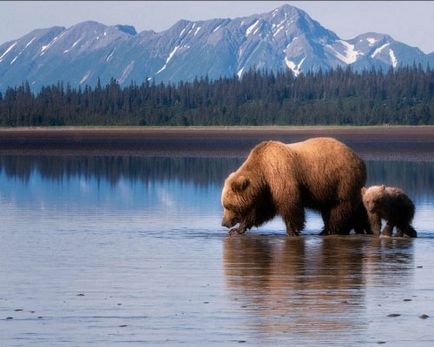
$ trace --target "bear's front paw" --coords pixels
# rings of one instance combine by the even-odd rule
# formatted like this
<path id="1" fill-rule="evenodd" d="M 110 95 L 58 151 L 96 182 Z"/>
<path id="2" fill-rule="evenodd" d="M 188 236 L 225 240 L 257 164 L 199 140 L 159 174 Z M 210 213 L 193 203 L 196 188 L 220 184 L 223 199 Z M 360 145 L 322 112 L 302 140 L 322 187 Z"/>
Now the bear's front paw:
<path id="1" fill-rule="evenodd" d="M 246 230 L 245 228 L 239 227 L 238 228 L 234 228 L 230 229 L 228 233 L 230 236 L 238 234 L 244 234 Z"/>

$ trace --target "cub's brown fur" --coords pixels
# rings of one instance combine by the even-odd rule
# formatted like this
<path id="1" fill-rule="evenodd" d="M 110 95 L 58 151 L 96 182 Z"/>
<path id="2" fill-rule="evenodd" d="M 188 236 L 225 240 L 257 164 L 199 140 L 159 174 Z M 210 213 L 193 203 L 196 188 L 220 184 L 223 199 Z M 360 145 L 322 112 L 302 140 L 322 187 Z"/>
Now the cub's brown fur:
<path id="1" fill-rule="evenodd" d="M 366 181 L 366 170 L 364 162 L 347 146 L 332 138 L 314 138 L 302 142 L 287 144 L 276 141 L 263 142 L 254 147 L 246 160 L 237 171 L 230 174 L 224 184 L 221 201 L 224 208 L 223 226 L 230 228 L 240 222 L 239 228 L 231 229 L 231 233 L 242 233 L 254 226 L 258 226 L 278 215 L 282 217 L 285 223 L 288 235 L 298 235 L 305 225 L 305 208 L 310 208 L 321 212 L 324 223 L 323 234 L 348 234 L 353 227 L 358 233 L 369 232 L 369 225 L 360 192 Z"/>
<path id="2" fill-rule="evenodd" d="M 405 234 L 411 237 L 417 237 L 417 231 L 410 225 L 414 217 L 415 209 L 414 205 L 410 198 L 406 195 L 404 191 L 396 187 L 386 187 L 382 185 L 380 186 L 372 186 L 368 188 L 364 187 L 362 189 L 363 202 L 367 211 L 372 231 L 376 234 L 379 235 L 381 231 L 381 219 L 385 219 L 387 223 L 383 231 L 383 235 L 388 236 L 392 236 L 393 229 L 396 225 L 397 232 L 396 236 L 402 236 Z"/>

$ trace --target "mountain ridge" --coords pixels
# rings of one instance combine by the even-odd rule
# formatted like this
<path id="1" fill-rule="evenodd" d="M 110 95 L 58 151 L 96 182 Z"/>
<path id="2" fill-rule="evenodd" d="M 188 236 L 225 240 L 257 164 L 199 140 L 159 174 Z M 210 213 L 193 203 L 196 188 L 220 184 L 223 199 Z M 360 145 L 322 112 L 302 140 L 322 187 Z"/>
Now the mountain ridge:
<path id="1" fill-rule="evenodd" d="M 269 12 L 242 17 L 192 21 L 181 19 L 169 28 L 160 32 L 149 30 L 138 32 L 133 26 L 119 24 L 110 26 L 94 21 L 85 21 L 67 28 L 60 26 L 34 30 L 18 39 L 0 44 L 0 90 L 28 81 L 34 90 L 61 80 L 73 86 L 95 85 L 98 79 L 104 84 L 114 77 L 122 86 L 133 82 L 140 83 L 144 81 L 167 82 L 176 82 L 207 76 L 211 79 L 236 75 L 240 77 L 249 69 L 289 70 L 296 76 L 303 72 L 350 66 L 356 70 L 371 68 L 386 69 L 418 64 L 434 66 L 434 52 L 426 54 L 419 49 L 395 40 L 388 34 L 370 32 L 360 34 L 351 39 L 343 39 L 313 19 L 304 11 L 287 3 Z"/>

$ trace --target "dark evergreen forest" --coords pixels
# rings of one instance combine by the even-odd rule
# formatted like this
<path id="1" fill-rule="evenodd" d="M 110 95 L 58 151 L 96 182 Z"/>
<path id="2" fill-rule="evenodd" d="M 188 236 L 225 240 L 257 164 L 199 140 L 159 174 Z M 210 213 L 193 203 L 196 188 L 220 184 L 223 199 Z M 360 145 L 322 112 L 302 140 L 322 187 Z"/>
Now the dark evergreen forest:
<path id="1" fill-rule="evenodd" d="M 350 68 L 301 74 L 296 78 L 286 72 L 249 71 L 240 79 L 236 76 L 211 80 L 205 77 L 188 82 L 158 84 L 147 82 L 122 87 L 113 79 L 105 87 L 99 83 L 94 87 L 73 88 L 63 83 L 44 87 L 36 93 L 32 91 L 28 83 L 9 89 L 0 94 L 0 126 L 100 125 L 321 125 L 434 124 L 434 69 L 424 69 L 420 66 L 412 66 L 384 72 L 373 69 L 355 73 Z"/>

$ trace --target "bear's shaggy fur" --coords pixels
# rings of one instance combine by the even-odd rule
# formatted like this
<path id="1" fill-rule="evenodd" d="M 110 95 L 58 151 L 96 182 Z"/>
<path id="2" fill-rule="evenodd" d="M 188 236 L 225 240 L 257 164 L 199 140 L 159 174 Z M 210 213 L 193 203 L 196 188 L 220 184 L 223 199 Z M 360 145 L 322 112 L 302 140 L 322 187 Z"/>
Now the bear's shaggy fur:
<path id="1" fill-rule="evenodd" d="M 366 180 L 366 170 L 364 162 L 347 146 L 333 138 L 313 138 L 302 142 L 287 144 L 276 141 L 265 141 L 253 148 L 248 157 L 238 170 L 228 176 L 223 187 L 221 200 L 224 210 L 222 225 L 229 228 L 239 223 L 239 227 L 231 229 L 230 233 L 242 233 L 254 226 L 258 226 L 278 215 L 282 217 L 285 223 L 288 235 L 298 235 L 305 225 L 305 207 L 320 211 L 324 222 L 323 234 L 348 234 L 353 227 L 359 233 L 370 232 L 366 212 L 362 203 L 361 190 Z"/>
<path id="2" fill-rule="evenodd" d="M 417 233 L 411 225 L 414 216 L 415 210 L 414 204 L 401 188 L 393 187 L 386 187 L 382 185 L 380 186 L 372 186 L 368 188 L 364 187 L 362 189 L 362 195 L 363 203 L 367 211 L 369 220 L 373 233 L 379 235 L 381 231 L 381 219 L 385 219 L 387 223 L 383 231 L 383 235 L 388 236 L 392 236 L 393 229 L 396 225 L 397 232 L 396 235 L 401 237 L 405 234 L 411 237 L 417 237 Z"/>

